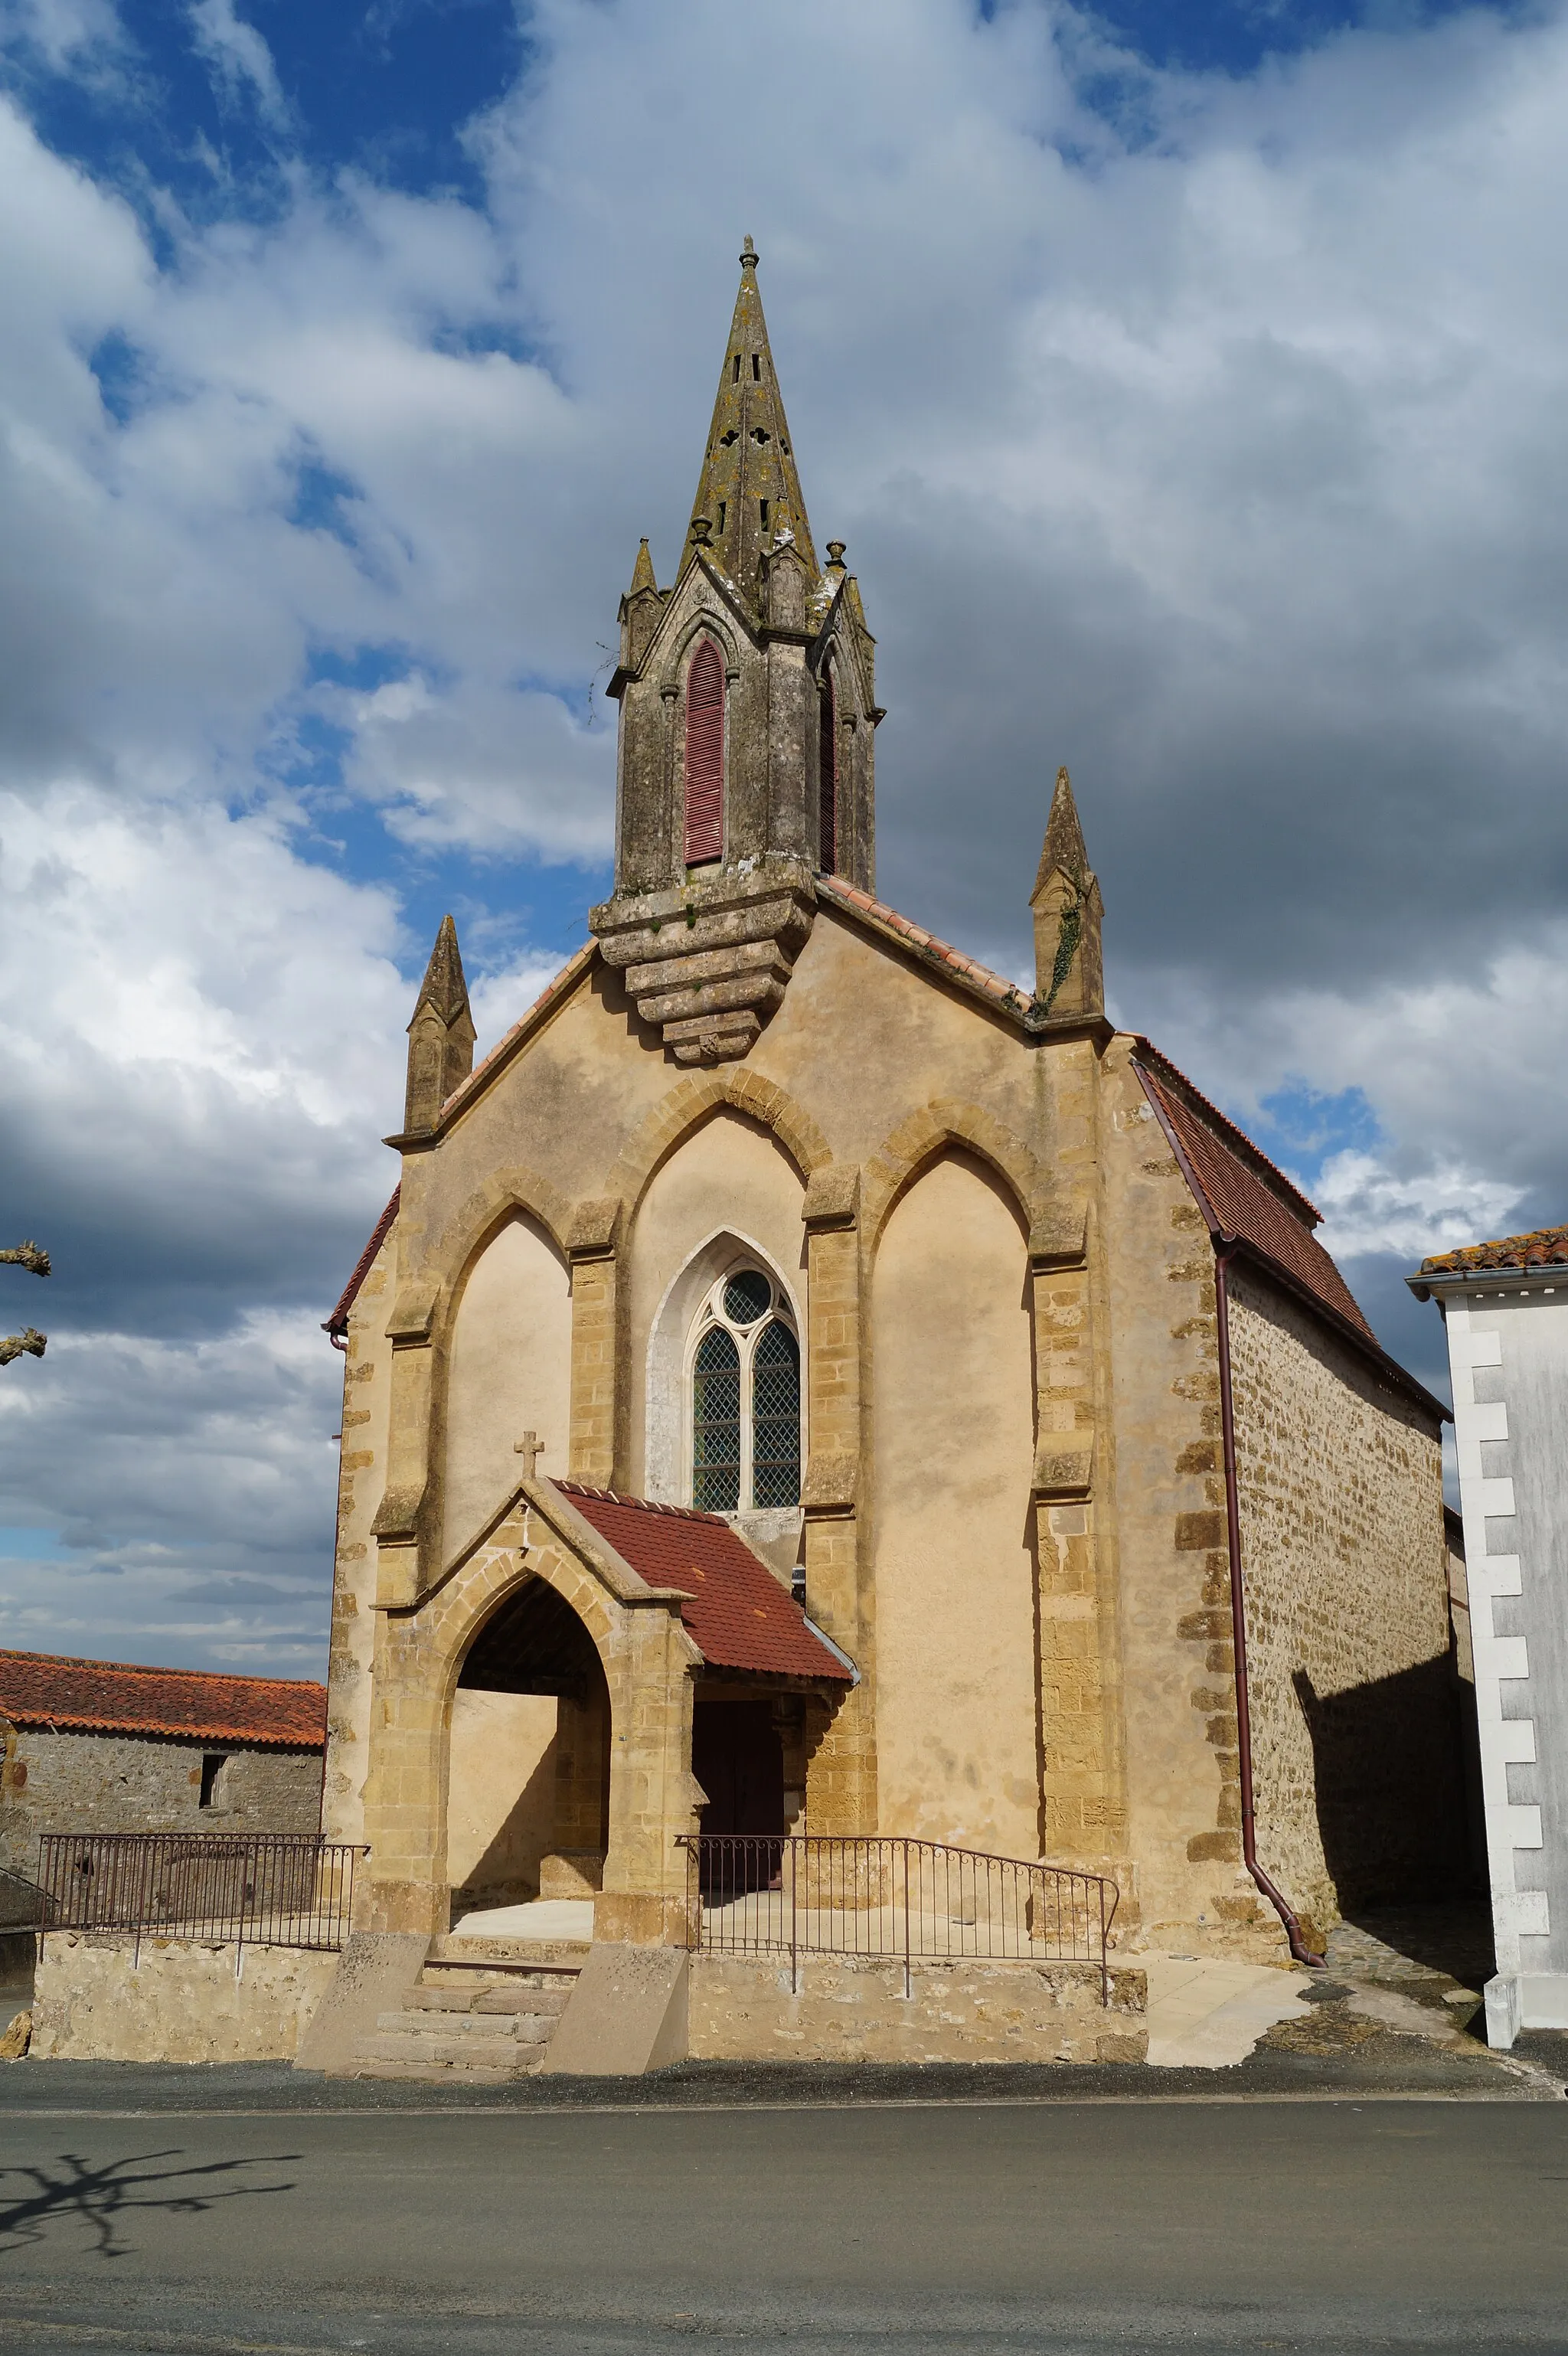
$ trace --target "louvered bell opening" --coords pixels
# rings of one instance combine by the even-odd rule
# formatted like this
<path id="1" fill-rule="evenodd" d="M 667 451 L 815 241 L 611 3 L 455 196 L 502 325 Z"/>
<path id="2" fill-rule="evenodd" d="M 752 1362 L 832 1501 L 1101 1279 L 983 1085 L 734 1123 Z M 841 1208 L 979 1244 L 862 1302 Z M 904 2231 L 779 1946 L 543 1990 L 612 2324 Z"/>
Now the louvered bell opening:
<path id="1" fill-rule="evenodd" d="M 723 724 L 724 671 L 718 650 L 710 640 L 703 642 L 692 662 L 688 679 L 685 769 L 685 862 L 688 866 L 720 859 L 723 848 Z"/>

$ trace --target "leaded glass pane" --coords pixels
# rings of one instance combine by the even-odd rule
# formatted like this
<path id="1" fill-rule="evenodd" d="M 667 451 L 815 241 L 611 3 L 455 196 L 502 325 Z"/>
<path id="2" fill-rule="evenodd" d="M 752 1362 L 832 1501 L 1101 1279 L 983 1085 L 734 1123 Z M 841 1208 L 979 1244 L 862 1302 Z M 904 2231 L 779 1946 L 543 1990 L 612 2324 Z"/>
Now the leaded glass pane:
<path id="1" fill-rule="evenodd" d="M 697 1351 L 694 1365 L 694 1429 L 693 1503 L 700 1510 L 732 1513 L 739 1505 L 741 1440 L 741 1384 L 739 1353 L 733 1338 L 720 1327 L 714 1327 L 704 1336 Z"/>
<path id="2" fill-rule="evenodd" d="M 795 1505 L 800 1498 L 800 1381 L 798 1344 L 790 1330 L 776 1319 L 767 1326 L 757 1344 L 752 1362 L 753 1451 L 753 1495 L 756 1507 Z"/>
<path id="3" fill-rule="evenodd" d="M 757 1270 L 748 1269 L 729 1279 L 724 1290 L 724 1313 L 735 1323 L 742 1327 L 750 1326 L 767 1312 L 772 1301 L 772 1289 L 766 1277 Z"/>

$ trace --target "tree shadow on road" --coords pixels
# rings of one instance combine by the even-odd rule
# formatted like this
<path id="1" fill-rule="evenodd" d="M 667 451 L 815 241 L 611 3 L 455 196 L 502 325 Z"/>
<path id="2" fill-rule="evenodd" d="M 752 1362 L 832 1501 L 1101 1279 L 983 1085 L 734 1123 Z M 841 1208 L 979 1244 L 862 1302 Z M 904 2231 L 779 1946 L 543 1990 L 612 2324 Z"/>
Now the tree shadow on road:
<path id="1" fill-rule="evenodd" d="M 129 2254 L 133 2245 L 117 2232 L 122 2220 L 135 2211 L 163 2211 L 172 2214 L 202 2214 L 229 2201 L 293 2191 L 293 2182 L 263 2184 L 232 2181 L 239 2170 L 297 2160 L 299 2153 L 182 2166 L 159 2166 L 183 2158 L 178 2148 L 95 2164 L 76 2154 L 59 2154 L 56 2162 L 0 2169 L 0 2258 L 45 2241 L 50 2224 L 79 2219 L 97 2235 L 97 2254 L 107 2259 Z"/>

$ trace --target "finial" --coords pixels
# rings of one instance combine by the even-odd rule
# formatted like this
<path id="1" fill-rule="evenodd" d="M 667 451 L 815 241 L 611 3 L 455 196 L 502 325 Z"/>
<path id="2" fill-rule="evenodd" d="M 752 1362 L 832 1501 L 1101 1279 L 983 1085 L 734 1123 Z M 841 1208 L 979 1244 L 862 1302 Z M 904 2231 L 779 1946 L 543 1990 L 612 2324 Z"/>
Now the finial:
<path id="1" fill-rule="evenodd" d="M 690 537 L 695 546 L 705 549 L 709 546 L 712 526 L 711 519 L 704 515 L 693 518 L 690 529 Z"/>
<path id="2" fill-rule="evenodd" d="M 747 234 L 743 240 L 743 246 L 740 260 L 742 269 L 755 271 L 759 258 L 756 252 L 752 237 Z"/>
<path id="3" fill-rule="evenodd" d="M 827 543 L 830 569 L 844 569 L 844 559 L 847 543 L 840 540 L 833 540 Z"/>

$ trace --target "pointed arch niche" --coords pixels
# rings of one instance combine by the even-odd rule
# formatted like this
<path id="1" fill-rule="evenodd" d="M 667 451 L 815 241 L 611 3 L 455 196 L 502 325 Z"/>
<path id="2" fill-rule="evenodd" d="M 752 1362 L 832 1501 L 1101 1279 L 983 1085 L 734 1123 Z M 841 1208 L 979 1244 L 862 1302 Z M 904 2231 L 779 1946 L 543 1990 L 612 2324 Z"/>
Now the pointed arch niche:
<path id="1" fill-rule="evenodd" d="M 521 1466 L 514 1444 L 527 1428 L 537 1431 L 545 1444 L 544 1472 L 567 1471 L 571 1373 L 571 1284 L 567 1264 L 539 1223 L 519 1211 L 496 1228 L 469 1268 L 453 1319 L 447 1366 L 443 1496 L 443 1560 L 449 1563 L 485 1524 L 514 1487 Z"/>
<path id="2" fill-rule="evenodd" d="M 801 1419 L 804 1431 L 805 1259 L 802 1175 L 769 1132 L 728 1108 L 705 1122 L 666 1159 L 650 1181 L 638 1210 L 631 1242 L 631 1312 L 633 1363 L 642 1370 L 642 1396 L 634 1409 L 632 1485 L 635 1492 L 665 1503 L 691 1504 L 695 1359 L 705 1332 L 729 1332 L 735 1341 L 739 1371 L 747 1378 L 770 1325 L 779 1325 L 799 1344 L 802 1365 Z M 748 1496 L 735 1509 L 738 1523 L 783 1573 L 794 1563 L 801 1523 L 798 1505 L 753 1509 Z M 724 1280 L 748 1270 L 767 1280 L 773 1299 L 753 1319 L 707 1313 Z"/>
<path id="3" fill-rule="evenodd" d="M 1033 1391 L 1026 1237 L 1015 1208 L 993 1173 L 976 1159 L 951 1151 L 930 1163 L 898 1197 L 880 1234 L 871 1284 L 875 1505 L 876 1720 L 880 1829 L 1030 1858 L 1039 1856 L 1040 1802 L 1031 1515 Z"/>

